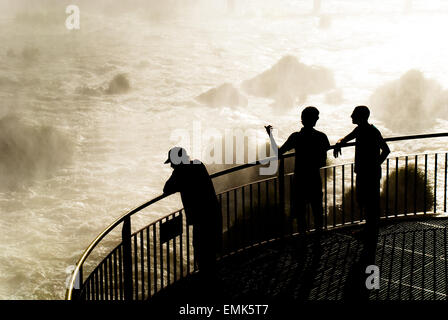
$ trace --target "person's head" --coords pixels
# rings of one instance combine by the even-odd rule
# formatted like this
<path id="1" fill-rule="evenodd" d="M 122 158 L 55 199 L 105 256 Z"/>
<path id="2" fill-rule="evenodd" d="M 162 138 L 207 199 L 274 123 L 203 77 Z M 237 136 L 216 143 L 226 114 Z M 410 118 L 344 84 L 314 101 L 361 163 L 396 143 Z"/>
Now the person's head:
<path id="1" fill-rule="evenodd" d="M 184 148 L 180 147 L 175 147 L 171 149 L 170 149 L 168 153 L 168 157 L 166 161 L 164 162 L 165 164 L 170 163 L 171 167 L 173 168 L 181 164 L 188 164 L 190 160 L 186 150 Z"/>
<path id="2" fill-rule="evenodd" d="M 353 111 L 351 116 L 352 120 L 353 123 L 358 125 L 360 124 L 367 123 L 370 115 L 370 111 L 368 107 L 366 106 L 357 106 Z"/>
<path id="3" fill-rule="evenodd" d="M 319 118 L 319 113 L 318 109 L 312 106 L 308 106 L 302 111 L 301 116 L 301 120 L 304 127 L 308 127 L 311 128 L 315 126 L 317 121 Z"/>

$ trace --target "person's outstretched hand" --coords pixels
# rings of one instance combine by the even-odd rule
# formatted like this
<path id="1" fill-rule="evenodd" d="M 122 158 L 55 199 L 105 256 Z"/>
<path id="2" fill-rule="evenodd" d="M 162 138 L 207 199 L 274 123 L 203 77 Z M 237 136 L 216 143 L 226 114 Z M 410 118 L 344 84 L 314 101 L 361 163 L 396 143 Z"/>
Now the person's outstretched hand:
<path id="1" fill-rule="evenodd" d="M 341 149 L 341 145 L 339 141 L 338 143 L 336 143 L 334 147 L 333 154 L 335 158 L 339 158 L 337 157 L 342 154 Z"/>
<path id="2" fill-rule="evenodd" d="M 265 126 L 266 131 L 269 136 L 271 135 L 272 127 L 271 125 L 266 125 L 268 126 Z"/>

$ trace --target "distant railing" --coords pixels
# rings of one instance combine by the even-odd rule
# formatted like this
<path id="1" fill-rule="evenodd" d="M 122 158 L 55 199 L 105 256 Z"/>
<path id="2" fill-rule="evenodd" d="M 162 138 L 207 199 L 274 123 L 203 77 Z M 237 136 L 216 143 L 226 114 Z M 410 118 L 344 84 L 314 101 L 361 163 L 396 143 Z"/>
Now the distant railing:
<path id="1" fill-rule="evenodd" d="M 183 208 L 157 220 L 135 232 L 131 233 L 131 216 L 167 197 L 161 195 L 132 210 L 116 220 L 95 239 L 84 252 L 77 264 L 67 290 L 66 299 L 99 300 L 143 300 L 149 298 L 164 288 L 196 271 L 192 241 L 193 229 L 186 224 L 185 214 Z M 279 176 L 273 176 L 230 189 L 217 195 L 221 206 L 223 221 L 223 248 L 219 258 L 258 244 L 298 233 L 297 224 L 291 212 L 293 173 L 285 173 L 285 160 L 295 155 L 287 154 L 279 159 Z M 421 216 L 438 213 L 447 213 L 447 152 L 441 153 L 401 156 L 388 159 L 383 166 L 382 191 L 382 218 L 386 219 L 411 216 Z M 356 208 L 353 163 L 323 167 L 321 171 L 323 183 L 324 228 L 328 230 L 363 222 L 363 213 Z M 121 241 L 89 274 L 85 279 L 83 273 L 86 261 L 98 244 L 121 224 Z M 215 178 L 265 163 L 276 158 L 272 157 L 255 163 L 247 164 L 221 171 L 210 176 Z M 448 133 L 390 138 L 385 140 L 391 141 L 443 137 L 447 137 Z M 306 230 L 310 231 L 314 228 L 312 215 L 308 209 Z"/>

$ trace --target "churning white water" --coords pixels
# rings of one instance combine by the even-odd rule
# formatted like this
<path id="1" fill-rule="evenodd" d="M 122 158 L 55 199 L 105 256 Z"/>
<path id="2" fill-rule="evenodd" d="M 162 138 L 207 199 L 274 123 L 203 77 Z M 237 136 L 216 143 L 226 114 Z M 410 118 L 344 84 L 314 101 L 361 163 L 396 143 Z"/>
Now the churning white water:
<path id="1" fill-rule="evenodd" d="M 448 3 L 441 1 L 413 1 L 412 11 L 404 14 L 402 1 L 382 1 L 322 0 L 321 16 L 311 14 L 313 1 L 235 1 L 235 9 L 229 13 L 223 0 L 215 0 L 217 5 L 199 1 L 172 12 L 160 7 L 157 15 L 141 1 L 108 5 L 90 8 L 87 2 L 80 2 L 81 29 L 70 31 L 65 28 L 65 8 L 15 6 L 13 10 L 5 4 L 0 25 L 0 175 L 0 299 L 61 299 L 65 292 L 66 268 L 75 263 L 84 249 L 99 232 L 127 210 L 159 194 L 170 169 L 163 163 L 168 149 L 179 142 L 171 137 L 177 128 L 193 134 L 193 124 L 201 126 L 203 148 L 209 141 L 204 131 L 215 129 L 223 134 L 225 129 L 251 128 L 257 131 L 261 141 L 265 139 L 264 125 L 271 123 L 278 131 L 278 140 L 283 140 L 298 127 L 300 107 L 314 104 L 321 111 L 318 129 L 326 132 L 332 144 L 353 128 L 349 117 L 354 106 L 365 103 L 371 106 L 372 120 L 385 136 L 413 133 L 447 131 L 447 91 L 448 85 L 446 32 L 448 25 Z M 334 85 L 305 92 L 278 91 L 271 97 L 247 94 L 242 86 L 243 81 L 254 78 L 290 55 L 296 69 L 314 66 L 332 71 Z M 391 144 L 393 154 L 445 150 L 446 140 Z M 200 94 L 224 84 L 244 103 L 205 103 L 196 99 Z M 297 75 L 307 85 L 312 81 L 305 72 Z M 394 88 L 378 92 L 371 101 L 371 95 L 382 85 Z M 418 106 L 410 115 L 402 106 Z M 149 211 L 150 219 L 156 219 L 161 213 Z M 430 105 L 432 116 L 419 117 L 419 112 L 427 114 Z M 415 70 L 412 77 L 403 77 L 409 70 Z M 345 152 L 345 160 L 350 159 L 351 153 Z M 178 199 L 169 204 L 176 208 Z M 282 105 L 287 100 L 292 106 Z"/>

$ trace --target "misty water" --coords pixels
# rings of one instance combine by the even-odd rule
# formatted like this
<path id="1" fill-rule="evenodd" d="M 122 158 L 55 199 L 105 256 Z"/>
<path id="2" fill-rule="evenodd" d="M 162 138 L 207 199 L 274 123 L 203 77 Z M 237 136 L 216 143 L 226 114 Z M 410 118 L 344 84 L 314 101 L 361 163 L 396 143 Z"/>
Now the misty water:
<path id="1" fill-rule="evenodd" d="M 349 117 L 354 106 L 364 104 L 371 106 L 372 121 L 386 137 L 410 133 L 444 132 L 447 128 L 448 74 L 445 70 L 448 45 L 445 34 L 448 26 L 448 3 L 441 1 L 413 1 L 413 10 L 403 13 L 403 1 L 322 1 L 322 16 L 312 15 L 312 1 L 244 1 L 244 6 L 237 0 L 234 11 L 229 12 L 224 1 L 216 0 L 215 6 L 205 1 L 186 6 L 187 1 L 176 11 L 158 6 L 156 16 L 150 5 L 143 7 L 144 1 L 116 2 L 114 7 L 101 2 L 94 7 L 80 1 L 81 29 L 70 31 L 65 28 L 65 7 L 51 6 L 51 1 L 43 2 L 47 7 L 34 6 L 25 10 L 25 2 L 3 2 L 0 26 L 0 134 L 0 299 L 62 299 L 65 293 L 66 268 L 75 263 L 88 244 L 110 223 L 129 209 L 159 194 L 171 171 L 164 163 L 168 149 L 179 142 L 171 136 L 180 129 L 193 135 L 193 124 L 201 129 L 203 150 L 210 142 L 207 132 L 250 128 L 256 130 L 260 145 L 266 141 L 263 125 L 271 123 L 278 131 L 278 141 L 284 141 L 298 126 L 301 107 L 314 104 L 321 112 L 317 129 L 325 131 L 333 144 L 353 128 Z M 270 69 L 285 57 L 292 57 L 280 71 L 322 68 L 330 71 L 334 81 L 333 85 L 321 87 L 319 83 L 305 92 L 279 90 L 271 95 L 247 93 L 241 84 Z M 391 143 L 392 155 L 446 150 L 446 139 Z M 196 97 L 225 83 L 237 98 L 226 101 L 226 93 L 209 103 Z M 295 76 L 307 85 L 312 81 L 305 72 Z M 173 208 L 180 206 L 179 199 L 175 197 L 166 203 Z M 339 161 L 350 161 L 353 152 L 347 151 Z M 162 213 L 148 210 L 149 219 L 156 219 Z"/>

